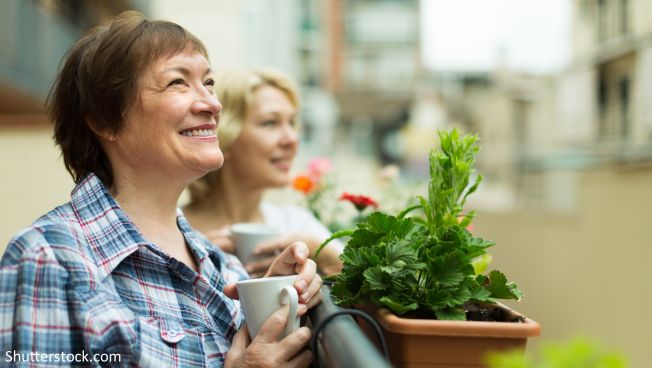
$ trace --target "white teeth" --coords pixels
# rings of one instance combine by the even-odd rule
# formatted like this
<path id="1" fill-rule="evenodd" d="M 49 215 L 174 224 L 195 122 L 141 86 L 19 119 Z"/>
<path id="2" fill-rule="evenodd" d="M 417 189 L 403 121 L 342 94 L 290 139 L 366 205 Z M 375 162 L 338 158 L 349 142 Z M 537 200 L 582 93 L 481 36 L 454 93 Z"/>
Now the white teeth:
<path id="1" fill-rule="evenodd" d="M 212 136 L 214 135 L 214 131 L 210 129 L 197 129 L 195 130 L 187 131 L 183 131 L 181 134 L 185 136 Z"/>

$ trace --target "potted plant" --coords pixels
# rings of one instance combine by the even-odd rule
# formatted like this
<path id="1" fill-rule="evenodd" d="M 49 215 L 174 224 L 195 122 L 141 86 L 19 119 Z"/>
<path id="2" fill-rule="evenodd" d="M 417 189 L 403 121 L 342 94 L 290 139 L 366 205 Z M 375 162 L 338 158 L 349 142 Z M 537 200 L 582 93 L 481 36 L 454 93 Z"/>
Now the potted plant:
<path id="1" fill-rule="evenodd" d="M 439 131 L 440 149 L 431 151 L 429 158 L 430 178 L 427 198 L 418 197 L 420 204 L 407 208 L 396 216 L 374 212 L 357 224 L 356 229 L 337 232 L 331 238 L 351 236 L 340 259 L 345 263 L 341 274 L 337 275 L 331 293 L 339 305 L 364 305 L 372 310 L 383 329 L 389 346 L 392 363 L 397 366 L 476 367 L 484 365 L 484 355 L 489 351 L 518 348 L 524 349 L 528 337 L 540 335 L 540 325 L 498 303 L 498 299 L 520 299 L 522 294 L 517 285 L 508 281 L 504 274 L 496 270 L 485 273 L 490 258 L 485 250 L 495 243 L 472 235 L 467 229 L 475 214 L 462 212 L 465 201 L 478 187 L 483 178 L 480 174 L 473 178 L 475 156 L 479 149 L 476 135 L 460 135 L 457 130 Z M 418 208 L 420 215 L 414 214 Z"/>

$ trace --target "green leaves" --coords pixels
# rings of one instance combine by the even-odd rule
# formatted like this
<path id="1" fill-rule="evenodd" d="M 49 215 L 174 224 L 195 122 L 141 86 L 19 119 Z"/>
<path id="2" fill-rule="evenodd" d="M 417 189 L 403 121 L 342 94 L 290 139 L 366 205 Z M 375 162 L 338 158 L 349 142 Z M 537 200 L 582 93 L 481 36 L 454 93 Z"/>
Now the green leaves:
<path id="1" fill-rule="evenodd" d="M 429 155 L 430 165 L 430 180 L 428 188 L 429 197 L 427 205 L 422 198 L 421 204 L 425 211 L 430 231 L 433 232 L 442 225 L 450 225 L 457 223 L 457 219 L 462 211 L 463 206 L 468 196 L 476 191 L 482 180 L 482 176 L 478 175 L 470 186 L 471 177 L 474 173 L 473 165 L 475 161 L 475 155 L 479 150 L 478 139 L 477 135 L 465 135 L 461 137 L 456 129 L 449 132 L 443 131 L 438 132 L 440 140 L 441 150 L 432 150 Z"/>
<path id="2" fill-rule="evenodd" d="M 431 277 L 443 286 L 450 286 L 457 285 L 467 277 L 469 264 L 465 262 L 465 255 L 460 251 L 455 251 L 455 252 L 442 255 L 443 256 L 429 256 L 429 260 L 428 264 Z"/>
<path id="3" fill-rule="evenodd" d="M 389 297 L 385 296 L 380 298 L 380 302 L 394 312 L 398 314 L 404 314 L 408 312 L 416 310 L 418 308 L 418 304 L 416 303 L 405 304 L 397 300 L 401 300 L 397 297 L 396 299 Z"/>
<path id="4" fill-rule="evenodd" d="M 391 273 L 385 272 L 379 267 L 373 267 L 365 270 L 363 274 L 366 281 L 368 282 L 370 290 L 384 290 L 388 287 L 386 286 L 391 283 Z"/>
<path id="5" fill-rule="evenodd" d="M 488 265 L 492 262 L 493 258 L 490 254 L 485 254 L 473 260 L 472 264 L 476 275 L 480 275 L 484 273 L 488 267 Z"/>
<path id="6" fill-rule="evenodd" d="M 462 287 L 452 288 L 445 288 L 429 290 L 427 294 L 427 302 L 431 309 L 435 311 L 442 309 L 459 307 L 469 300 L 471 294 L 466 285 L 459 285 Z"/>
<path id="7" fill-rule="evenodd" d="M 577 336 L 567 341 L 561 342 L 548 342 L 543 345 L 538 353 L 533 355 L 538 359 L 533 360 L 529 353 L 526 357 L 522 351 L 513 351 L 493 352 L 489 353 L 486 360 L 489 367 L 494 368 L 576 368 L 580 367 L 585 368 L 622 368 L 629 367 L 630 363 L 622 352 L 615 350 L 587 337 Z"/>
<path id="8" fill-rule="evenodd" d="M 488 278 L 488 283 L 485 288 L 490 292 L 492 297 L 499 299 L 513 299 L 520 300 L 522 297 L 522 293 L 516 284 L 512 282 L 508 282 L 504 274 L 496 270 L 494 270 L 489 273 Z"/>
<path id="9" fill-rule="evenodd" d="M 497 299 L 520 299 L 523 293 L 498 270 L 483 275 L 491 259 L 485 250 L 496 243 L 472 235 L 466 228 L 475 216 L 473 212 L 461 216 L 464 203 L 469 195 L 476 191 L 483 177 L 478 174 L 473 182 L 475 155 L 479 149 L 476 135 L 460 136 L 456 129 L 449 132 L 440 131 L 441 150 L 430 152 L 430 180 L 428 186 L 428 198 L 418 197 L 419 204 L 405 209 L 397 217 L 377 212 L 371 214 L 357 225 L 355 230 L 340 233 L 351 237 L 341 257 L 344 263 L 343 272 L 337 276 L 331 293 L 340 304 L 372 304 L 387 307 L 395 313 L 434 317 L 441 319 L 462 320 L 466 318 L 464 306 L 470 302 L 493 302 Z M 422 216 L 407 217 L 415 208 L 423 211 Z"/>
<path id="10" fill-rule="evenodd" d="M 460 308 L 448 308 L 446 309 L 438 309 L 435 313 L 437 319 L 442 320 L 466 320 L 466 315 L 464 309 Z"/>

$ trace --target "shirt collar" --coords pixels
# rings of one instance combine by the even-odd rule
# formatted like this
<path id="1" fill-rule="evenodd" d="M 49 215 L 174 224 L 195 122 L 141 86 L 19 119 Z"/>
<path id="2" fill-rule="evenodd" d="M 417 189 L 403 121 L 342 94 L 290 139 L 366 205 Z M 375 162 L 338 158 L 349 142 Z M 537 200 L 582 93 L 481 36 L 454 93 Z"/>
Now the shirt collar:
<path id="1" fill-rule="evenodd" d="M 91 253 L 100 272 L 100 278 L 103 279 L 107 276 L 127 257 L 143 246 L 148 244 L 140 232 L 115 200 L 101 181 L 95 174 L 90 173 L 76 185 L 71 194 L 71 204 L 83 232 L 83 236 L 87 239 Z"/>
<path id="2" fill-rule="evenodd" d="M 191 250 L 195 255 L 199 262 L 203 262 L 203 261 L 209 254 L 208 250 L 202 245 L 202 240 L 194 230 L 193 230 L 181 211 L 181 209 L 177 209 L 177 225 L 180 230 L 183 234 L 186 241 Z"/>
<path id="3" fill-rule="evenodd" d="M 101 280 L 107 277 L 126 258 L 143 247 L 147 247 L 153 252 L 165 258 L 168 257 L 157 247 L 145 239 L 142 234 L 95 174 L 90 173 L 79 182 L 71 193 L 71 204 L 83 232 L 83 237 L 87 239 L 91 254 L 99 270 Z M 177 225 L 199 262 L 203 263 L 209 256 L 213 256 L 212 252 L 204 247 L 200 237 L 193 231 L 180 209 L 177 209 Z M 224 257 L 217 256 L 220 261 Z"/>

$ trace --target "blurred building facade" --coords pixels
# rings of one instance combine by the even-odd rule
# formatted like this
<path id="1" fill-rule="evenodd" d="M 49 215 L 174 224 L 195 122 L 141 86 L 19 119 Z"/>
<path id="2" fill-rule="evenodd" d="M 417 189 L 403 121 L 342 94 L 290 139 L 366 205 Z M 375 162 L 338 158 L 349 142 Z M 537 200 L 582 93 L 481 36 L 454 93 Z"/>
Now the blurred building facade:
<path id="1" fill-rule="evenodd" d="M 652 99 L 652 3 L 645 0 L 574 0 L 572 10 L 572 59 L 570 65 L 556 75 L 538 75 L 514 71 L 502 62 L 493 72 L 432 72 L 420 90 L 430 91 L 417 95 L 417 106 L 430 105 L 429 115 L 416 115 L 410 124 L 426 128 L 409 134 L 413 142 L 426 131 L 439 127 L 457 125 L 481 135 L 483 148 L 478 159 L 479 169 L 486 176 L 485 197 L 489 202 L 502 207 L 519 206 L 569 211 L 576 205 L 577 170 L 587 170 L 618 166 L 638 167 L 652 165 L 652 104 L 646 102 Z M 414 153 L 415 157 L 423 156 L 423 148 Z M 438 98 L 422 98 L 434 94 Z"/>
<path id="2" fill-rule="evenodd" d="M 555 78 L 551 120 L 544 124 L 526 125 L 532 139 L 528 143 L 529 149 L 520 156 L 520 187 L 524 193 L 544 204 L 556 203 L 562 208 L 572 208 L 578 170 L 614 170 L 644 168 L 652 166 L 652 106 L 648 102 L 652 97 L 652 3 L 645 0 L 574 0 L 572 8 L 572 53 L 570 65 Z M 546 137 L 543 144 L 536 144 L 540 137 Z"/>
<path id="3" fill-rule="evenodd" d="M 151 18 L 169 20 L 179 24 L 198 37 L 207 46 L 213 69 L 217 71 L 228 69 L 269 67 L 279 69 L 295 78 L 299 77 L 299 64 L 297 60 L 298 43 L 300 38 L 298 32 L 299 28 L 300 0 L 242 0 L 238 1 L 220 0 L 195 0 L 187 4 L 182 4 L 175 0 L 159 0 L 150 2 L 147 15 Z"/>
<path id="4" fill-rule="evenodd" d="M 557 122 L 555 118 L 556 88 L 555 77 L 514 71 L 503 65 L 492 72 L 474 71 L 470 72 L 437 70 L 432 72 L 420 83 L 409 125 L 401 133 L 407 147 L 405 158 L 408 170 L 416 177 L 427 175 L 428 169 L 427 152 L 437 144 L 436 130 L 457 127 L 464 131 L 477 133 L 480 137 L 482 148 L 477 159 L 478 169 L 486 179 L 475 199 L 492 208 L 509 208 L 520 205 L 535 205 L 539 202 L 552 203 L 547 193 L 555 189 L 558 178 L 551 178 L 551 172 L 545 180 L 531 180 L 528 174 L 530 157 L 544 154 L 557 144 L 555 136 Z M 553 206 L 563 206 L 564 199 L 554 196 L 560 201 Z"/>
<path id="5" fill-rule="evenodd" d="M 645 0 L 575 0 L 573 4 L 573 60 L 568 69 L 563 72 L 559 79 L 559 118 L 561 129 L 559 140 L 569 145 L 579 145 L 590 150 L 592 162 L 599 163 L 621 161 L 652 160 L 652 105 L 648 103 L 652 97 L 652 3 Z"/>
<path id="6" fill-rule="evenodd" d="M 340 108 L 340 121 L 345 132 L 349 133 L 356 147 L 362 148 L 370 144 L 377 149 L 376 156 L 383 163 L 399 160 L 400 154 L 392 138 L 400 127 L 407 122 L 418 80 L 422 73 L 420 40 L 419 0 L 333 0 L 327 2 L 326 20 L 328 53 L 326 71 L 323 82 L 326 89 L 334 95 Z M 369 143 L 369 132 L 375 138 Z"/>

